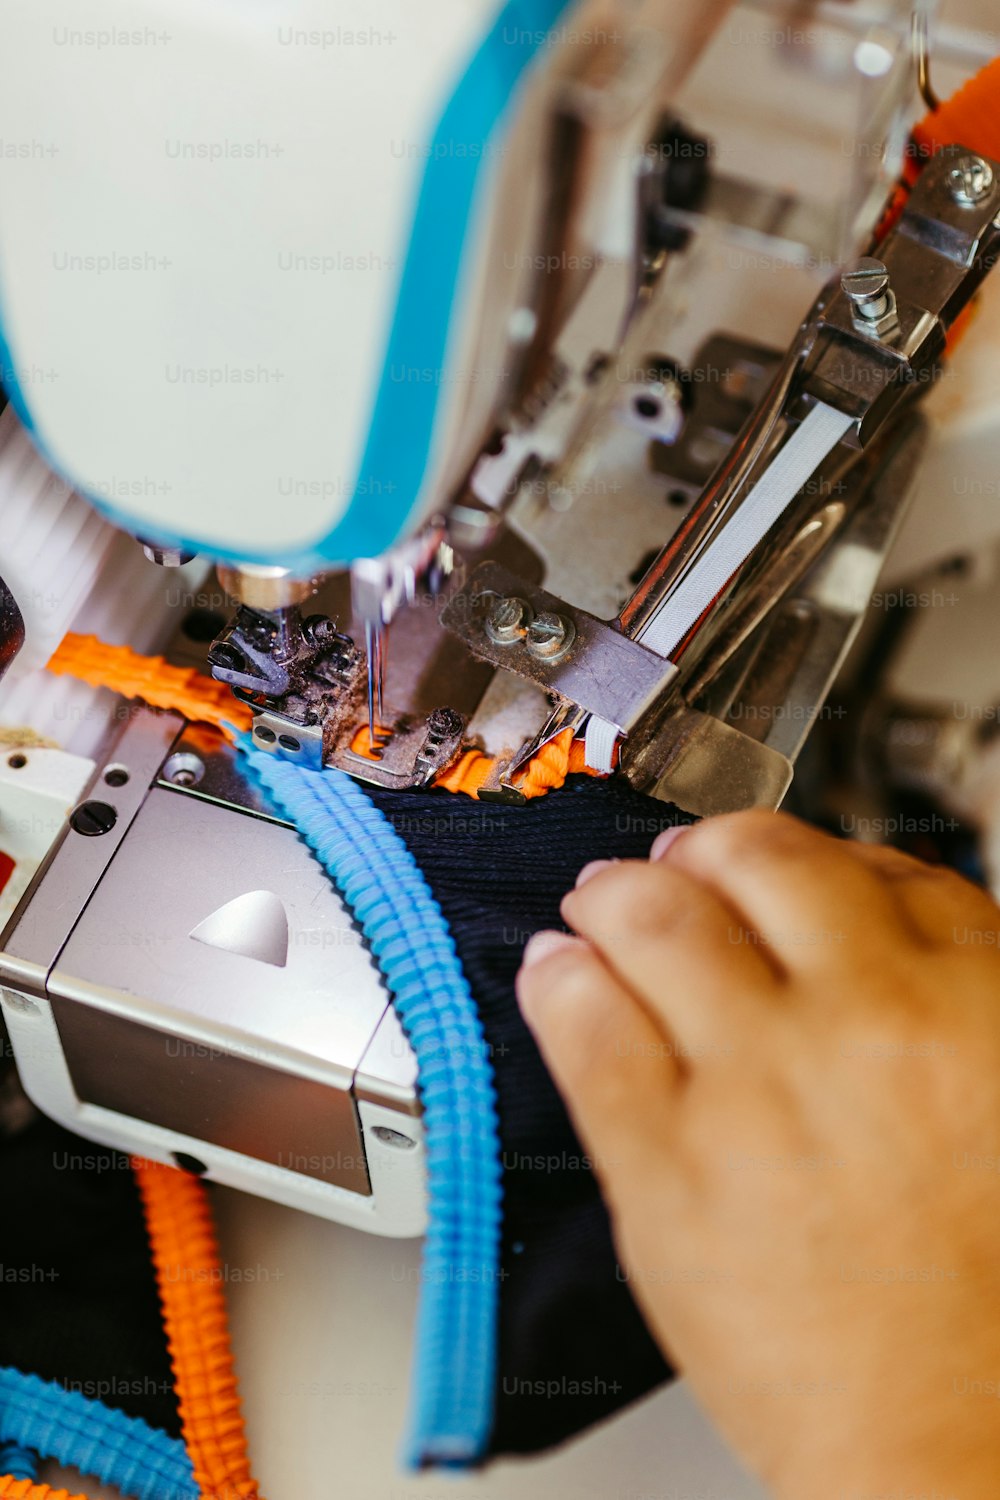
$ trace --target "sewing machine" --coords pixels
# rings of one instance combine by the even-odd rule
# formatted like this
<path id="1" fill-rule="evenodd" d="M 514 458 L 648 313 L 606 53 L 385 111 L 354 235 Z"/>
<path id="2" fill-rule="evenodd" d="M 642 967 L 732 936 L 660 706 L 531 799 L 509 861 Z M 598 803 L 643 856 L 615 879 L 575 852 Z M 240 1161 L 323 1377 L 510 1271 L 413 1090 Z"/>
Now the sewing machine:
<path id="1" fill-rule="evenodd" d="M 822 7 L 798 29 L 779 7 L 647 0 L 634 4 L 398 4 L 285 7 L 202 9 L 104 0 L 105 26 L 79 34 L 69 4 L 37 0 L 0 67 L 0 94 L 36 157 L 1 162 L 0 291 L 7 410 L 0 469 L 40 530 L 20 545 L 11 524 L 0 569 L 4 724 L 32 731 L 10 747 L 0 797 L 13 860 L 0 974 L 5 1018 L 25 1089 L 41 1108 L 82 1134 L 383 1235 L 416 1235 L 422 1226 L 423 1146 L 414 1062 L 370 954 L 310 855 L 242 776 L 228 741 L 177 716 L 40 685 L 39 672 L 66 629 L 102 631 L 103 610 L 120 640 L 208 670 L 250 711 L 257 750 L 387 789 L 426 788 L 471 744 L 495 758 L 479 798 L 516 801 L 530 759 L 566 730 L 584 741 L 587 766 L 697 815 L 782 803 L 803 746 L 858 631 L 918 473 L 927 425 L 921 413 L 954 326 L 1000 252 L 1000 165 L 959 143 L 927 161 L 895 222 L 876 234 L 928 82 L 924 23 L 908 4 Z M 739 117 L 740 74 L 762 59 L 787 81 L 790 116 L 808 106 L 827 134 L 814 162 L 780 118 Z M 824 163 L 823 194 L 789 188 Z M 752 150 L 755 129 L 782 151 Z"/>

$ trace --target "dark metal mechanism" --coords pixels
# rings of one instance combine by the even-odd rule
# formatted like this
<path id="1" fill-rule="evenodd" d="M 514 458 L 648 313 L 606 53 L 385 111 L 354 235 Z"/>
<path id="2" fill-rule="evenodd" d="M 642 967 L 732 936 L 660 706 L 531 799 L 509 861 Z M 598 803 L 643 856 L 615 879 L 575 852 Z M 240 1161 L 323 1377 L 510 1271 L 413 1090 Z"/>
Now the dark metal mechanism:
<path id="1" fill-rule="evenodd" d="M 685 514 L 636 571 L 610 619 L 585 604 L 605 557 L 586 534 L 586 506 L 559 532 L 530 509 L 531 489 L 555 495 L 554 511 L 573 503 L 572 464 L 579 461 L 587 488 L 586 445 L 569 443 L 560 459 L 546 459 L 546 445 L 572 405 L 571 379 L 538 418 L 540 436 L 520 428 L 483 463 L 504 469 L 505 483 L 470 485 L 498 514 L 500 535 L 522 537 L 542 574 L 500 563 L 493 546 L 477 555 L 472 577 L 445 588 L 440 620 L 478 661 L 544 690 L 552 711 L 533 734 L 506 749 L 493 793 L 517 795 L 517 775 L 531 754 L 566 727 L 591 728 L 598 767 L 621 738 L 621 767 L 634 785 L 700 812 L 719 809 L 718 785 L 730 784 L 736 805 L 780 802 L 804 734 L 748 732 L 726 687 L 752 658 L 756 698 L 765 679 L 783 715 L 795 713 L 785 688 L 801 696 L 799 725 L 811 722 L 862 616 L 882 558 L 903 508 L 910 463 L 888 439 L 936 377 L 949 330 L 1000 254 L 1000 166 L 955 145 L 928 161 L 895 223 L 856 265 L 824 288 L 783 357 L 749 345 L 727 350 L 734 366 L 756 371 L 753 380 L 709 381 L 701 391 L 678 365 L 649 356 L 623 405 L 613 372 L 589 350 L 585 384 L 619 403 L 625 427 L 647 431 L 646 473 L 669 475 Z M 213 672 L 255 709 L 254 740 L 263 747 L 395 788 L 427 784 L 461 745 L 466 718 L 447 697 L 414 713 L 381 713 L 381 645 L 375 665 L 325 615 L 301 618 L 297 604 L 269 614 L 243 606 L 209 652 Z M 672 123 L 660 134 L 639 186 L 639 206 L 661 227 L 711 209 L 704 145 Z M 831 446 L 817 451 L 811 479 L 788 502 L 778 521 L 752 531 L 756 489 L 820 404 L 844 418 Z M 446 530 L 436 522 L 418 563 L 408 554 L 396 571 L 372 562 L 353 611 L 371 643 L 404 599 L 412 603 L 425 558 L 451 553 Z M 788 684 L 775 669 L 777 633 L 769 637 L 767 674 L 755 652 L 790 599 L 804 597 L 843 541 L 842 568 L 858 575 L 850 597 L 834 597 L 833 582 L 785 620 Z M 707 578 L 704 607 L 681 638 L 657 644 L 655 620 L 676 592 L 698 599 Z M 729 561 L 732 538 L 751 535 L 724 578 L 715 579 L 713 552 Z M 363 715 L 367 666 L 370 743 L 366 754 L 352 739 Z M 719 462 L 710 475 L 689 463 L 714 440 Z M 804 654 L 802 619 L 831 615 Z M 629 486 L 639 482 L 636 464 L 623 470 Z M 724 354 L 717 335 L 704 349 Z M 680 755 L 696 769 L 681 775 Z"/>
<path id="2" fill-rule="evenodd" d="M 282 735 L 301 743 L 296 728 L 330 739 L 337 723 L 358 705 L 364 686 L 364 657 L 349 637 L 339 633 L 333 621 L 320 613 L 303 618 L 297 605 L 265 613 L 243 606 L 210 648 L 208 658 L 214 677 L 231 685 L 236 696 L 258 711 L 272 715 L 286 727 L 273 731 L 263 725 L 262 748 L 274 743 Z"/>
<path id="3" fill-rule="evenodd" d="M 14 597 L 2 579 L 0 579 L 0 678 L 6 672 L 23 646 L 25 639 L 25 630 L 23 618 Z"/>

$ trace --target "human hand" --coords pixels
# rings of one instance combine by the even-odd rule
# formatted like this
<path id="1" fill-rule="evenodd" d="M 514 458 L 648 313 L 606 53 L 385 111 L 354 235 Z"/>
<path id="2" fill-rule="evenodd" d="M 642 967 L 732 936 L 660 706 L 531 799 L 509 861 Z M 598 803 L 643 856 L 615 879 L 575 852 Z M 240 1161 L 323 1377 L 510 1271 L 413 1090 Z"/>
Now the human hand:
<path id="1" fill-rule="evenodd" d="M 588 866 L 562 908 L 577 937 L 542 933 L 528 946 L 518 985 L 522 1008 L 593 1160 L 612 1216 L 621 1263 L 653 1332 L 732 1444 L 783 1500 L 997 1499 L 1000 1483 L 1000 911 L 987 895 L 950 872 L 926 866 L 894 850 L 845 844 L 780 815 L 755 812 L 722 817 L 660 836 L 650 861 Z"/>

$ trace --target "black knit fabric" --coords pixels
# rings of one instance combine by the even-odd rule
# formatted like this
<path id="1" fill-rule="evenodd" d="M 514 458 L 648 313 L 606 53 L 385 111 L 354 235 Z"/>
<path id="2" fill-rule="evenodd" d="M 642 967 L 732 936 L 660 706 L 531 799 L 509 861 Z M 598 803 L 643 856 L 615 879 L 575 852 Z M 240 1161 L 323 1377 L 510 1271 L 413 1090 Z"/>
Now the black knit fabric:
<path id="1" fill-rule="evenodd" d="M 4 1196 L 0 1218 L 0 1363 L 59 1383 L 179 1436 L 180 1425 L 153 1270 L 138 1195 L 126 1156 L 87 1142 L 38 1115 L 0 1140 L 0 1187 Z"/>
<path id="2" fill-rule="evenodd" d="M 578 775 L 559 790 L 519 808 L 473 801 L 443 792 L 372 794 L 417 858 L 446 917 L 481 1014 L 496 1074 L 504 1165 L 504 1237 L 497 1409 L 492 1452 L 534 1451 L 558 1442 L 648 1391 L 669 1374 L 618 1271 L 607 1217 L 589 1164 L 516 1005 L 514 979 L 526 940 L 539 929 L 560 927 L 559 901 L 589 859 L 645 857 L 655 834 L 688 818 L 678 810 L 636 794 L 616 777 L 606 782 Z"/>

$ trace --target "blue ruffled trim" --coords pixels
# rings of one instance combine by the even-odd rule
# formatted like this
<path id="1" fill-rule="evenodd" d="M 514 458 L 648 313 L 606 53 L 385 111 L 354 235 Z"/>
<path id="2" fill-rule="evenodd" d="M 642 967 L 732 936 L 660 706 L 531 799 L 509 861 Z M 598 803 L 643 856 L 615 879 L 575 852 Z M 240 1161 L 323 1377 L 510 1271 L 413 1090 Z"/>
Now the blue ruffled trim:
<path id="1" fill-rule="evenodd" d="M 199 1492 L 183 1442 L 95 1399 L 10 1367 L 0 1367 L 0 1444 L 12 1444 L 73 1467 L 137 1500 L 198 1500 Z"/>
<path id="2" fill-rule="evenodd" d="M 338 770 L 312 771 L 254 750 L 247 735 L 240 740 L 254 773 L 320 860 L 358 922 L 378 962 L 417 1059 L 427 1145 L 429 1207 L 415 1340 L 410 1417 L 403 1458 L 409 1467 L 471 1465 L 485 1454 L 492 1426 L 496 1375 L 501 1209 L 501 1158 L 492 1070 L 480 1021 L 445 920 L 415 860 L 389 822 L 355 783 Z"/>

